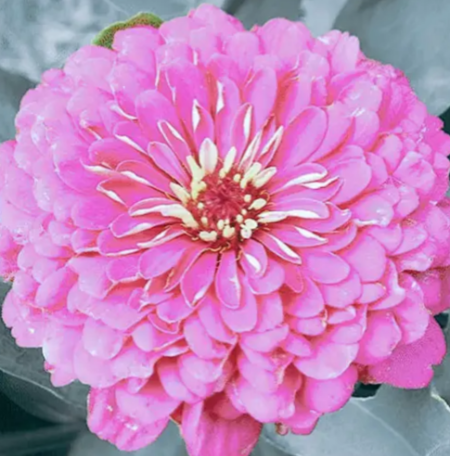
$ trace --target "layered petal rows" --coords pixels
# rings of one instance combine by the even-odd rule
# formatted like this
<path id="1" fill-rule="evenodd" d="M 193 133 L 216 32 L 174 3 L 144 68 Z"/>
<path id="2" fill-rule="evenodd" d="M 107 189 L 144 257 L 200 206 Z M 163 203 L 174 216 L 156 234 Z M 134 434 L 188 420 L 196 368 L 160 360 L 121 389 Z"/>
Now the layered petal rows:
<path id="1" fill-rule="evenodd" d="M 422 387 L 432 379 L 432 365 L 441 362 L 445 348 L 442 333 L 432 316 L 446 308 L 445 297 L 448 287 L 450 205 L 445 197 L 448 184 L 450 141 L 398 71 L 363 57 L 356 38 L 334 31 L 315 40 L 302 24 L 279 19 L 246 32 L 240 22 L 208 4 L 183 17 L 166 22 L 158 29 L 142 26 L 116 32 L 112 50 L 88 45 L 70 57 L 63 70 L 48 70 L 39 86 L 25 95 L 16 122 L 17 138 L 0 146 L 0 274 L 14 281 L 3 307 L 3 317 L 20 346 L 41 347 L 54 385 L 65 385 L 76 379 L 91 386 L 88 423 L 92 431 L 125 450 L 139 449 L 157 439 L 171 418 L 179 424 L 191 456 L 249 455 L 258 438 L 262 423 L 276 423 L 279 432 L 310 433 L 321 415 L 337 410 L 348 401 L 357 382 L 383 382 L 402 387 Z"/>

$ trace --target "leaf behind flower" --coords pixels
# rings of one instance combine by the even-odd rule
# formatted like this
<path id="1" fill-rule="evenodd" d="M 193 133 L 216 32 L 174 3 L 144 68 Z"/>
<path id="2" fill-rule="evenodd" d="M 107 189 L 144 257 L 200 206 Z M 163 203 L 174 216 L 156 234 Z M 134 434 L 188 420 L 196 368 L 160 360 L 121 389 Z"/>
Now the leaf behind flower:
<path id="1" fill-rule="evenodd" d="M 0 388 L 6 395 L 29 413 L 51 422 L 64 422 L 85 419 L 86 413 L 86 400 L 88 387 L 77 382 L 67 386 L 59 388 L 54 387 L 51 383 L 49 374 L 44 370 L 44 358 L 40 349 L 30 348 L 22 348 L 17 345 L 9 330 L 0 319 Z M 0 297 L 2 302 L 9 288 L 8 284 L 0 283 Z"/>
<path id="2" fill-rule="evenodd" d="M 277 435 L 272 427 L 266 427 L 261 440 L 253 456 L 428 456 L 449 456 L 450 441 L 448 431 L 450 427 L 450 409 L 442 398 L 426 389 L 422 390 L 402 390 L 383 385 L 374 397 L 367 399 L 352 399 L 342 410 L 321 419 L 316 429 L 308 436 L 298 436 L 291 434 L 284 437 Z"/>

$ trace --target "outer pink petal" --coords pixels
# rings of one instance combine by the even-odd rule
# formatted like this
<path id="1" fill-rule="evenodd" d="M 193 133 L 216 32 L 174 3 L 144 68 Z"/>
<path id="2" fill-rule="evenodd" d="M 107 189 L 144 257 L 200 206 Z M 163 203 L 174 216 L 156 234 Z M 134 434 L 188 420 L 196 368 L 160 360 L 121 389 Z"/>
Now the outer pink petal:
<path id="1" fill-rule="evenodd" d="M 432 378 L 433 374 L 432 366 L 441 363 L 444 356 L 446 348 L 445 341 L 442 331 L 433 318 L 431 318 L 428 328 L 424 336 L 420 339 L 412 344 L 399 346 L 387 360 L 368 368 L 363 378 L 364 381 L 371 383 L 387 383 L 400 388 L 422 388 L 428 385 Z"/>
<path id="2" fill-rule="evenodd" d="M 203 402 L 193 405 L 186 405 L 183 410 L 182 423 L 182 434 L 186 442 L 190 456 L 216 455 L 219 456 L 238 455 L 247 456 L 251 453 L 258 440 L 262 425 L 248 415 L 243 415 L 232 421 L 221 418 L 208 410 Z"/>

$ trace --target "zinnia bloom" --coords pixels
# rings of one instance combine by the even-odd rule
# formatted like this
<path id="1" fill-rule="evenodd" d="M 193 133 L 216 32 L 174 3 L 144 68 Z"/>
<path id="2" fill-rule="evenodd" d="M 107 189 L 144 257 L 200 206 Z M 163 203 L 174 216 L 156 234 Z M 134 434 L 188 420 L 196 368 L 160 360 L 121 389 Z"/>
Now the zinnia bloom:
<path id="1" fill-rule="evenodd" d="M 400 71 L 365 58 L 355 37 L 335 31 L 315 40 L 302 24 L 279 19 L 245 32 L 241 22 L 206 4 L 184 17 L 165 22 L 159 29 L 142 26 L 116 32 L 112 49 L 88 45 L 70 57 L 63 70 L 49 70 L 40 85 L 25 96 L 16 120 L 17 138 L 1 146 L 0 169 L 1 274 L 15 280 L 3 308 L 3 317 L 20 346 L 41 347 L 54 385 L 64 385 L 76 379 L 91 386 L 88 423 L 92 431 L 123 449 L 132 450 L 150 444 L 173 418 L 180 426 L 191 456 L 248 455 L 257 441 L 263 423 L 276 423 L 280 432 L 310 433 L 321 415 L 337 410 L 350 398 L 356 381 L 389 383 L 401 387 L 422 387 L 432 379 L 432 365 L 441 362 L 445 348 L 441 331 L 432 316 L 446 308 L 449 256 L 449 206 L 447 200 L 449 139 L 441 130 L 441 122 L 428 114 Z"/>

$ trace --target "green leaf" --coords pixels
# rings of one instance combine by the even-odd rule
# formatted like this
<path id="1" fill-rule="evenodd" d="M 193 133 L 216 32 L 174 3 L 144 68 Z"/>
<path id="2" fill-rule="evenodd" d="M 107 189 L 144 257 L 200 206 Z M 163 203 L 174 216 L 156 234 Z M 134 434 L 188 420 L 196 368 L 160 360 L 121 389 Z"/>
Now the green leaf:
<path id="1" fill-rule="evenodd" d="M 124 29 L 142 26 L 151 26 L 157 28 L 163 23 L 163 20 L 154 14 L 142 12 L 134 16 L 127 21 L 117 22 L 111 25 L 99 33 L 93 40 L 93 44 L 111 49 L 114 39 L 115 33 L 120 30 L 124 30 Z"/>
<path id="2" fill-rule="evenodd" d="M 86 419 L 86 399 L 89 388 L 77 382 L 67 386 L 56 388 L 51 384 L 49 375 L 44 369 L 44 358 L 40 349 L 19 347 L 2 320 L 0 320 L 0 388 L 6 395 L 29 413 L 49 421 L 58 422 L 63 422 Z M 0 291 L 1 303 L 9 288 L 9 285 L 0 282 Z"/>
<path id="3" fill-rule="evenodd" d="M 283 437 L 276 434 L 272 427 L 265 427 L 262 438 L 253 456 L 398 456 L 442 456 L 450 454 L 448 434 L 450 427 L 450 409 L 443 399 L 428 389 L 418 390 L 402 390 L 382 385 L 375 397 L 367 399 L 352 399 L 342 410 L 322 418 L 313 433 L 308 436 L 298 436 L 291 434 Z"/>

